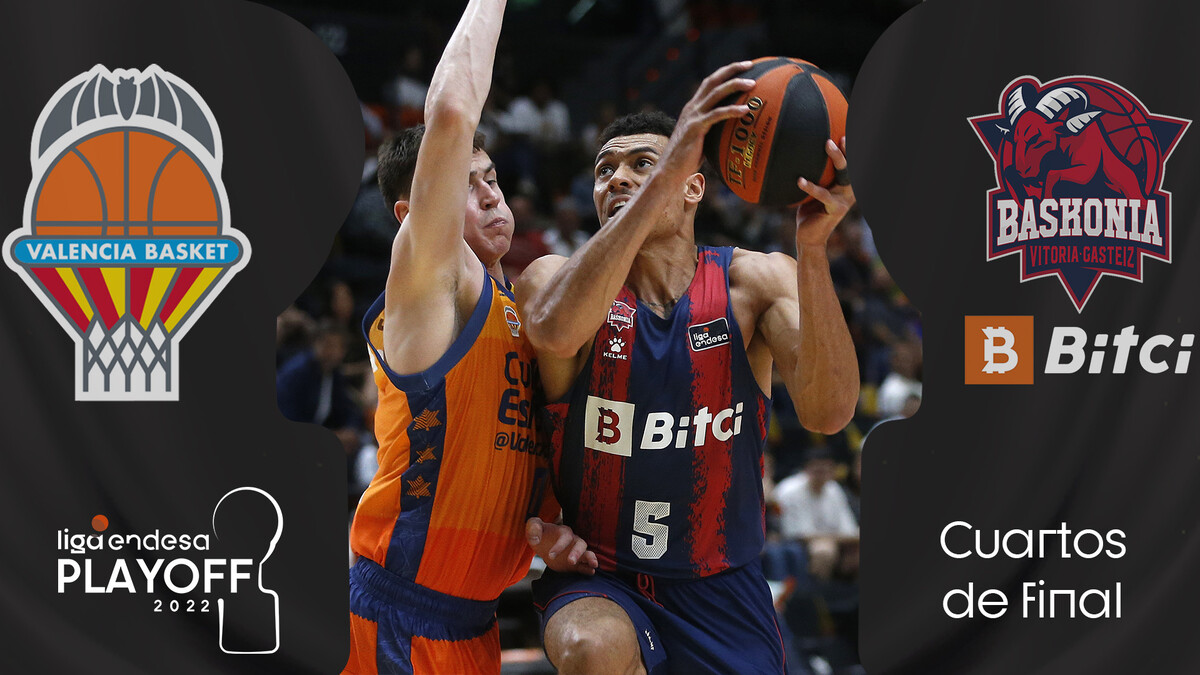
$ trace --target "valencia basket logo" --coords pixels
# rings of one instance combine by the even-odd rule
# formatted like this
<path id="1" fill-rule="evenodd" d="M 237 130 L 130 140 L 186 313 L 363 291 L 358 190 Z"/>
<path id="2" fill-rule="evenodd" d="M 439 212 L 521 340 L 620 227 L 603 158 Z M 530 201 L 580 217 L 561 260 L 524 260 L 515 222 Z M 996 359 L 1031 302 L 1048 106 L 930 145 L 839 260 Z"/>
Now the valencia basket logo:
<path id="1" fill-rule="evenodd" d="M 109 69 L 99 65 L 65 83 L 45 106 L 37 122 L 31 145 L 32 180 L 25 200 L 23 228 L 10 233 L 2 248 L 6 263 L 19 274 L 75 342 L 76 400 L 177 400 L 179 395 L 177 344 L 226 284 L 250 259 L 250 246 L 243 234 L 230 226 L 228 202 L 221 180 L 222 142 L 214 117 L 198 93 L 184 81 L 152 64 L 143 70 Z"/>
<path id="2" fill-rule="evenodd" d="M 1109 275 L 1141 281 L 1144 256 L 1171 263 L 1171 193 L 1162 189 L 1165 163 L 1191 121 L 1150 113 L 1138 98 L 1123 87 L 1101 78 L 1082 76 L 1060 78 L 1044 84 L 1030 75 L 1014 79 L 1000 94 L 998 113 L 974 117 L 968 120 L 995 162 L 997 187 L 988 192 L 987 261 L 1019 253 L 1022 282 L 1044 276 L 1057 276 L 1080 313 L 1102 276 Z"/>

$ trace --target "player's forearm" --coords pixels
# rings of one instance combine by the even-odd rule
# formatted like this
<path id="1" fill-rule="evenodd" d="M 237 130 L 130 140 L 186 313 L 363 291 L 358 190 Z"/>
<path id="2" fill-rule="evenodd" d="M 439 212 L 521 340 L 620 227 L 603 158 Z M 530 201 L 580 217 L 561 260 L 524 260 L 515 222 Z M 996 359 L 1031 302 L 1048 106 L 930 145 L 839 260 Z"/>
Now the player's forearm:
<path id="1" fill-rule="evenodd" d="M 827 434 L 837 433 L 853 418 L 859 391 L 859 377 L 854 346 L 832 283 L 824 246 L 800 245 L 798 249 L 798 285 L 800 309 L 800 331 L 797 366 L 788 383 L 800 421 L 805 428 Z"/>
<path id="2" fill-rule="evenodd" d="M 593 338 L 608 316 L 608 312 L 625 281 L 641 246 L 667 205 L 668 196 L 666 189 L 655 189 L 655 184 L 669 185 L 670 176 L 653 176 L 620 213 L 606 224 L 560 267 L 527 304 L 526 315 L 530 322 L 529 337 L 536 348 L 563 358 L 571 357 Z"/>
<path id="3" fill-rule="evenodd" d="M 494 59 L 502 22 L 506 0 L 470 0 L 434 72 L 425 104 L 426 123 L 431 126 L 443 121 L 462 121 L 468 125 L 472 133 L 477 126 L 490 89 Z"/>
<path id="4" fill-rule="evenodd" d="M 393 249 L 391 269 L 407 286 L 424 284 L 459 265 L 463 221 L 461 210 L 467 194 L 467 178 L 472 152 L 472 140 L 489 91 L 496 46 L 503 17 L 505 0 L 472 0 L 466 8 L 435 69 L 425 107 L 425 132 L 418 154 L 409 201 L 410 209 L 405 221 L 408 232 L 401 232 Z"/>

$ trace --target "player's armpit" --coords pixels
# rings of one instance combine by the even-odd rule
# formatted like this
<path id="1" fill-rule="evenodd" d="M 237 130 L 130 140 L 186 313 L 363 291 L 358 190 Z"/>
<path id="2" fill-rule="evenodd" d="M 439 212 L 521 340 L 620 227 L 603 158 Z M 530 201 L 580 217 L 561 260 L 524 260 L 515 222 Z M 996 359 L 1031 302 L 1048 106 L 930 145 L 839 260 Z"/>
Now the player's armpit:
<path id="1" fill-rule="evenodd" d="M 388 290 L 385 299 L 382 354 L 389 368 L 398 374 L 405 375 L 423 371 L 433 366 L 450 347 L 482 297 L 486 273 L 461 237 L 456 243 L 459 254 L 456 268 L 451 267 L 429 272 L 423 277 L 418 277 L 409 270 L 389 273 Z"/>

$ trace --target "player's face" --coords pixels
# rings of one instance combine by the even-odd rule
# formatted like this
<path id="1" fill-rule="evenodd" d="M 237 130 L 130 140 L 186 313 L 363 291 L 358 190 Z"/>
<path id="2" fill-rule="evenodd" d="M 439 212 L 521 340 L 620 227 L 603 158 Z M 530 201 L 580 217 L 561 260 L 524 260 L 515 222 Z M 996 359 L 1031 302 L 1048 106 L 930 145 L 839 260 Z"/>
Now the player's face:
<path id="1" fill-rule="evenodd" d="M 476 151 L 472 157 L 470 168 L 468 197 L 464 227 L 464 238 L 479 259 L 489 266 L 497 262 L 509 249 L 514 229 L 513 215 L 507 204 L 497 181 L 495 165 L 485 151 Z"/>
<path id="2" fill-rule="evenodd" d="M 665 149 L 668 138 L 657 134 L 647 133 L 616 137 L 608 141 L 600 150 L 595 161 L 593 198 L 600 224 L 604 225 L 620 211 L 645 182 Z"/>

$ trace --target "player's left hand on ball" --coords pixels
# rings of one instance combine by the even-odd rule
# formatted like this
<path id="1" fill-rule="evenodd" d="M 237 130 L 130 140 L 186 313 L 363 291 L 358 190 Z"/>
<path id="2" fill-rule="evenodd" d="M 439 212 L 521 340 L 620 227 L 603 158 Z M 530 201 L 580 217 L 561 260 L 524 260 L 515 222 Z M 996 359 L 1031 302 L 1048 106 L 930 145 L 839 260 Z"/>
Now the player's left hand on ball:
<path id="1" fill-rule="evenodd" d="M 526 531 L 527 541 L 531 547 L 545 562 L 550 569 L 559 572 L 574 572 L 592 576 L 598 566 L 598 560 L 594 552 L 587 550 L 587 543 L 573 532 L 568 526 L 543 522 L 540 518 L 534 517 L 527 521 Z"/>
<path id="2" fill-rule="evenodd" d="M 807 244 L 824 245 L 830 234 L 856 201 L 853 189 L 849 182 L 847 170 L 848 165 L 845 153 L 845 136 L 838 145 L 831 139 L 826 141 L 826 152 L 831 159 L 837 175 L 834 185 L 829 189 L 800 178 L 797 183 L 799 187 L 814 199 L 800 205 L 797 210 L 797 245 Z"/>

